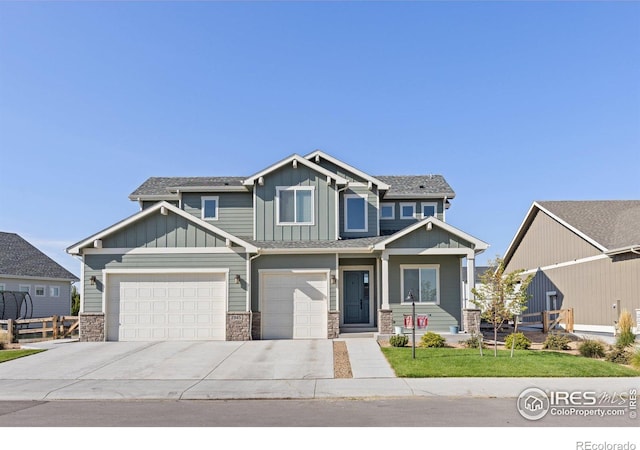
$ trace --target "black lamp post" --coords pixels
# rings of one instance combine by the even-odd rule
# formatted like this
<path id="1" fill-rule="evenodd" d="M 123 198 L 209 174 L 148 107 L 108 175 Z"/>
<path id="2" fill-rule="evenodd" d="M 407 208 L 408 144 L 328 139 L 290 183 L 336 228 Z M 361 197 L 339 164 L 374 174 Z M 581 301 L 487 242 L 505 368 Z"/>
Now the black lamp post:
<path id="1" fill-rule="evenodd" d="M 411 289 L 409 292 L 405 300 L 405 301 L 409 302 L 410 300 L 412 303 L 412 358 L 415 359 L 415 341 L 416 337 L 415 334 L 416 324 L 415 301 L 414 295 Z"/>

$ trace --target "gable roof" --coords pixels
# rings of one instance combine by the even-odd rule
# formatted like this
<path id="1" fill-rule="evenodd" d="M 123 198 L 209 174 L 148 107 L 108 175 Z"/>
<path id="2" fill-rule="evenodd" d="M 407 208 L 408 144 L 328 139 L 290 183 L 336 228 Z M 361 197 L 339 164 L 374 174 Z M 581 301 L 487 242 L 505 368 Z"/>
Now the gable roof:
<path id="1" fill-rule="evenodd" d="M 78 278 L 17 234 L 5 232 L 0 232 L 0 275 L 5 275 L 21 277 L 48 278 L 75 281 L 79 281 Z"/>
<path id="2" fill-rule="evenodd" d="M 298 154 L 294 154 L 289 157 L 282 160 L 251 176 L 242 182 L 244 185 L 249 186 L 253 185 L 258 179 L 288 164 L 301 164 L 315 171 L 324 175 L 329 178 L 336 180 L 337 184 L 344 185 L 348 184 L 348 180 L 334 173 L 329 171 L 318 165 L 309 161 Z"/>
<path id="3" fill-rule="evenodd" d="M 376 177 L 391 186 L 383 198 L 388 199 L 426 198 L 441 198 L 445 196 L 449 198 L 455 198 L 455 193 L 451 187 L 446 181 L 442 175 L 415 175 L 399 176 L 378 176 Z"/>
<path id="4" fill-rule="evenodd" d="M 316 150 L 305 157 L 309 160 L 315 160 L 317 163 L 319 158 L 324 159 L 330 162 L 347 170 L 347 171 L 359 176 L 364 179 L 378 186 L 378 190 L 387 190 L 391 187 L 381 180 L 366 173 L 342 161 L 327 154 L 320 150 Z"/>
<path id="5" fill-rule="evenodd" d="M 129 196 L 130 200 L 179 199 L 178 191 L 188 192 L 189 191 L 209 192 L 232 191 L 247 191 L 247 189 L 243 184 L 244 177 L 152 177 L 147 180 L 133 192 Z"/>
<path id="6" fill-rule="evenodd" d="M 539 201 L 533 203 L 505 254 L 505 262 L 507 264 L 539 210 L 543 212 L 596 247 L 603 252 L 608 254 L 623 252 L 640 246 L 640 200 L 602 200 L 600 201 Z"/>
<path id="7" fill-rule="evenodd" d="M 99 240 L 155 213 L 163 208 L 192 222 L 211 232 L 231 241 L 244 248 L 249 252 L 257 252 L 257 249 L 251 244 L 186 212 L 176 207 L 165 201 L 161 201 L 148 208 L 141 211 L 71 246 L 66 251 L 70 254 L 80 254 L 83 248 L 92 245 L 95 240 Z"/>
<path id="8" fill-rule="evenodd" d="M 416 230 L 429 225 L 438 227 L 449 233 L 466 241 L 473 245 L 473 248 L 476 254 L 482 253 L 484 251 L 489 247 L 489 244 L 472 236 L 461 230 L 432 216 L 430 216 L 389 236 L 384 236 L 384 239 L 377 243 L 374 248 L 377 250 L 384 250 L 386 246 L 402 237 L 414 232 Z"/>

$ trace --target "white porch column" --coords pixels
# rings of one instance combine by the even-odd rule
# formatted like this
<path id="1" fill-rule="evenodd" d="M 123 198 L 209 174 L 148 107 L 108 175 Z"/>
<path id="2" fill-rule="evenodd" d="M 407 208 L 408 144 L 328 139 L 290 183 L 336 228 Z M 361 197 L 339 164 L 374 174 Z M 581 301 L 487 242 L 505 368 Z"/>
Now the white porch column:
<path id="1" fill-rule="evenodd" d="M 382 302 L 381 309 L 386 310 L 390 309 L 389 308 L 389 255 L 384 252 L 381 257 L 382 263 L 382 274 L 381 278 L 382 284 Z"/>
<path id="2" fill-rule="evenodd" d="M 470 303 L 473 295 L 472 290 L 475 286 L 475 254 L 471 251 L 467 256 L 467 279 L 466 294 L 466 303 L 464 306 L 465 308 L 476 307 Z"/>

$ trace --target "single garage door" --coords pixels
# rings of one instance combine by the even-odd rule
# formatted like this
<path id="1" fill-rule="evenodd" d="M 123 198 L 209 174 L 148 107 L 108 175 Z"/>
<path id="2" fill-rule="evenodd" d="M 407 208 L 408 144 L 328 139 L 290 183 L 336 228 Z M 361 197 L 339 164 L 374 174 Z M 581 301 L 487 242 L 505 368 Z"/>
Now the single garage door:
<path id="1" fill-rule="evenodd" d="M 108 276 L 107 303 L 107 340 L 114 341 L 198 340 L 225 340 L 226 330 L 226 274 L 222 273 L 197 274 L 114 274 Z"/>
<path id="2" fill-rule="evenodd" d="M 263 272 L 261 277 L 262 295 L 261 307 L 262 339 L 304 339 L 327 338 L 327 273 L 273 273 Z"/>

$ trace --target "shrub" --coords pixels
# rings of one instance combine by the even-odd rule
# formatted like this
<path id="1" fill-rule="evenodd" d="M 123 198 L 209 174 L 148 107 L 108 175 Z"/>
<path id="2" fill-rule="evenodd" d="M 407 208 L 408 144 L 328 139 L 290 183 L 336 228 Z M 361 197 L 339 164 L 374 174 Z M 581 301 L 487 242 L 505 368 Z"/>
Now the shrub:
<path id="1" fill-rule="evenodd" d="M 440 335 L 436 333 L 432 332 L 426 332 L 421 339 L 420 346 L 426 348 L 438 348 L 445 347 L 446 340 Z"/>
<path id="2" fill-rule="evenodd" d="M 580 343 L 578 348 L 579 352 L 582 356 L 593 358 L 600 358 L 605 356 L 605 346 L 602 341 L 590 339 L 586 339 Z"/>
<path id="3" fill-rule="evenodd" d="M 482 342 L 483 347 L 484 348 L 486 348 L 486 344 L 482 340 L 481 342 L 480 336 L 476 335 L 474 335 L 467 340 L 459 341 L 460 344 L 464 345 L 465 348 L 479 348 L 480 343 Z"/>
<path id="4" fill-rule="evenodd" d="M 520 350 L 525 350 L 529 349 L 531 345 L 531 341 L 522 333 L 512 333 L 506 337 L 505 342 L 505 348 L 511 349 L 512 348 Z"/>
<path id="5" fill-rule="evenodd" d="M 569 350 L 571 347 L 568 345 L 571 341 L 569 337 L 565 335 L 557 334 L 549 334 L 544 342 L 542 347 L 543 349 L 558 350 Z"/>
<path id="6" fill-rule="evenodd" d="M 631 357 L 630 364 L 635 368 L 640 370 L 640 349 L 637 349 L 632 355 Z"/>
<path id="7" fill-rule="evenodd" d="M 630 364 L 633 355 L 628 347 L 615 345 L 610 348 L 610 349 L 606 356 L 607 361 L 619 364 L 623 364 L 625 365 Z"/>
<path id="8" fill-rule="evenodd" d="M 409 340 L 408 336 L 404 335 L 394 335 L 390 337 L 389 342 L 393 347 L 402 347 L 406 346 Z"/>
<path id="9" fill-rule="evenodd" d="M 632 330 L 633 324 L 633 319 L 631 314 L 628 310 L 623 310 L 620 315 L 618 323 L 619 334 L 616 341 L 616 346 L 621 347 L 626 347 L 635 344 L 635 336 Z"/>

